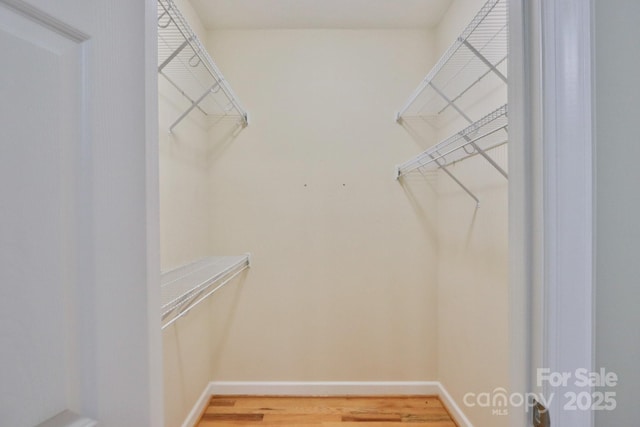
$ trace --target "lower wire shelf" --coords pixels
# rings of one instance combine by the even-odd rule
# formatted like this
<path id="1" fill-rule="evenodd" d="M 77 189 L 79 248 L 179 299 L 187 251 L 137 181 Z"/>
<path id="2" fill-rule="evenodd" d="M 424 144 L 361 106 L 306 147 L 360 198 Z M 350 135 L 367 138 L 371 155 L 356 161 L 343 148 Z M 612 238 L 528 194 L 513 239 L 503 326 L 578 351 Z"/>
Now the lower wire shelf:
<path id="1" fill-rule="evenodd" d="M 203 258 L 194 262 L 174 269 L 161 274 L 161 317 L 163 330 L 185 315 L 202 301 L 224 286 L 239 274 L 251 266 L 251 255 L 249 253 L 239 256 L 215 256 Z"/>

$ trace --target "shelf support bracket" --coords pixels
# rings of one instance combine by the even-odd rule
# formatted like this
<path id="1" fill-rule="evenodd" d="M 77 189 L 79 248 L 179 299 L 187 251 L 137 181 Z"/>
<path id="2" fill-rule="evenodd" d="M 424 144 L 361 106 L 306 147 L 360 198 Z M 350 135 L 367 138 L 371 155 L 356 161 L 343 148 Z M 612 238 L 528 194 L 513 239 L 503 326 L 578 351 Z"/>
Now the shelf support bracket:
<path id="1" fill-rule="evenodd" d="M 463 96 L 472 88 L 485 77 L 489 74 L 492 73 L 492 69 L 488 69 L 476 80 L 456 96 L 456 98 L 452 99 L 452 102 L 456 102 L 458 100 Z M 496 67 L 506 60 L 508 56 L 506 56 L 500 60 L 496 65 Z M 448 105 L 444 107 L 439 111 L 438 110 L 438 114 L 441 114 L 447 107 L 448 109 Z"/>
<path id="2" fill-rule="evenodd" d="M 488 67 L 507 85 L 507 79 L 491 62 L 487 60 L 485 56 L 483 55 L 473 46 L 465 39 L 460 41 L 475 55 Z"/>
<path id="3" fill-rule="evenodd" d="M 168 56 L 158 68 L 158 72 L 162 72 L 163 69 L 178 55 L 179 55 L 182 50 L 188 45 L 189 45 L 192 40 L 192 38 L 188 38 L 169 56 Z"/>
<path id="4" fill-rule="evenodd" d="M 436 86 L 431 82 L 427 83 L 433 88 L 435 92 L 439 95 L 453 108 L 466 120 L 470 123 L 470 124 L 474 122 L 450 99 Z"/>
<path id="5" fill-rule="evenodd" d="M 477 145 L 475 141 L 471 140 L 466 134 L 464 138 L 476 151 L 479 154 L 486 160 L 501 174 L 508 180 L 508 175 L 506 171 L 499 165 L 495 161 L 495 160 L 488 155 L 485 150 L 484 150 Z"/>
<path id="6" fill-rule="evenodd" d="M 442 162 L 431 154 L 428 156 L 431 157 L 441 170 L 442 170 L 455 182 L 476 202 L 476 207 L 479 208 L 480 202 L 478 198 L 458 179 L 454 176 Z"/>
<path id="7" fill-rule="evenodd" d="M 209 95 L 219 84 L 219 82 L 216 82 L 201 95 L 197 100 L 193 102 L 191 106 L 177 118 L 175 122 L 169 128 L 170 132 L 172 132 L 174 127 L 195 108 L 203 101 L 205 97 Z"/>
<path id="8" fill-rule="evenodd" d="M 163 76 L 176 90 L 186 98 L 189 102 L 194 103 L 195 101 L 178 86 L 167 74 L 162 71 L 158 73 Z M 202 108 L 198 106 L 197 108 L 204 114 L 206 115 L 206 113 Z"/>

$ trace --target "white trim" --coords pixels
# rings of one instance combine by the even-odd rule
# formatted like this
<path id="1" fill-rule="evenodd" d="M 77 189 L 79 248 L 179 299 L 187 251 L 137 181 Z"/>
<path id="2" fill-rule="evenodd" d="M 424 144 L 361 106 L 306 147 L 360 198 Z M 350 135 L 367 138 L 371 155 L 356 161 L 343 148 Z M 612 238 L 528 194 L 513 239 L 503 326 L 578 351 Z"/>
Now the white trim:
<path id="1" fill-rule="evenodd" d="M 561 412 L 564 390 L 538 387 L 535 368 L 546 367 L 554 371 L 575 371 L 577 367 L 594 368 L 593 279 L 593 244 L 592 67 L 592 0 L 541 1 L 510 0 L 510 44 L 509 73 L 510 147 L 509 151 L 510 177 L 509 203 L 510 219 L 510 282 L 511 392 L 555 393 L 551 413 L 552 425 L 593 427 L 593 413 L 583 411 Z M 514 426 L 530 425 L 530 414 L 513 411 L 510 423 Z"/>
<path id="2" fill-rule="evenodd" d="M 508 205 L 509 218 L 509 365 L 510 393 L 529 393 L 531 371 L 535 328 L 532 321 L 532 293 L 537 250 L 536 245 L 539 233 L 535 233 L 538 214 L 534 210 L 537 187 L 534 183 L 534 173 L 537 157 L 534 151 L 539 144 L 535 144 L 532 130 L 536 122 L 536 100 L 538 93 L 534 90 L 537 70 L 534 63 L 537 54 L 535 15 L 532 11 L 532 2 L 525 0 L 509 0 L 509 55 L 508 66 L 509 146 L 508 153 L 509 175 Z M 518 427 L 529 425 L 529 416 L 523 408 L 512 408 L 509 412 L 509 426 Z"/>
<path id="3" fill-rule="evenodd" d="M 202 414 L 209 402 L 210 398 L 214 393 L 213 382 L 209 382 L 203 391 L 186 418 L 181 427 L 195 427 L 199 420 Z"/>
<path id="4" fill-rule="evenodd" d="M 145 162 L 146 216 L 147 308 L 149 359 L 148 366 L 150 386 L 150 424 L 154 426 L 161 426 L 165 425 L 164 414 L 164 390 L 162 333 L 160 327 L 160 306 L 161 298 L 159 285 L 160 281 L 160 222 L 159 155 L 158 94 L 157 51 L 158 47 L 157 20 L 157 0 L 145 0 L 145 7 L 145 100 L 145 144 L 146 154 Z"/>
<path id="5" fill-rule="evenodd" d="M 544 287 L 544 366 L 554 372 L 574 372 L 578 368 L 594 369 L 593 272 L 593 205 L 592 42 L 591 38 L 592 2 L 581 0 L 565 0 L 561 2 L 543 2 L 542 17 L 542 85 L 544 170 L 543 174 L 544 208 L 544 264 L 545 268 Z M 557 396 L 550 408 L 551 424 L 569 427 L 590 427 L 594 424 L 593 411 L 562 411 L 564 401 L 561 397 L 568 391 L 578 392 L 590 390 L 574 387 L 571 380 L 566 388 L 544 388 L 547 396 L 553 393 Z"/>
<path id="6" fill-rule="evenodd" d="M 214 381 L 210 383 L 210 388 L 218 395 L 279 395 L 308 396 L 337 396 L 358 395 L 362 396 L 375 395 L 420 395 L 438 395 L 441 388 L 440 383 L 436 381 L 409 381 L 405 382 L 399 381 L 377 382 L 337 381 L 312 381 L 308 382 L 288 381 L 247 382 L 225 381 Z"/>
<path id="7" fill-rule="evenodd" d="M 443 404 L 446 408 L 450 415 L 459 427 L 473 427 L 472 423 L 471 423 L 462 410 L 451 396 L 446 389 L 442 384 L 438 382 L 438 386 L 439 390 L 438 396 Z"/>
<path id="8" fill-rule="evenodd" d="M 87 41 L 90 37 L 81 31 L 54 17 L 46 13 L 34 6 L 22 0 L 0 0 L 0 4 L 3 4 L 25 17 L 77 43 L 81 43 Z"/>

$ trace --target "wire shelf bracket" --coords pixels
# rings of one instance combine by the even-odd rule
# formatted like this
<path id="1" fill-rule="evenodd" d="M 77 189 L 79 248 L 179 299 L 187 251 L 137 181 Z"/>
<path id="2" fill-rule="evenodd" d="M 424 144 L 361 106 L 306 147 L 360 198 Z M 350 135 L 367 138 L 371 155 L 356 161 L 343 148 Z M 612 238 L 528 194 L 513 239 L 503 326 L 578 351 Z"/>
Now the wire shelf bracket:
<path id="1" fill-rule="evenodd" d="M 508 174 L 487 152 L 508 142 L 508 108 L 506 104 L 457 133 L 402 164 L 396 167 L 396 180 L 415 171 L 423 172 L 429 170 L 442 170 L 451 178 L 479 205 L 479 199 L 446 167 L 476 155 L 480 155 L 502 175 L 508 180 Z"/>
<path id="2" fill-rule="evenodd" d="M 507 39 L 507 0 L 488 0 L 472 21 L 449 48 L 420 84 L 396 115 L 396 121 L 400 122 L 410 117 L 422 117 L 437 128 L 460 116 L 470 124 L 475 121 L 468 111 L 475 102 L 498 87 L 507 83 L 507 58 L 508 54 Z"/>
<path id="3" fill-rule="evenodd" d="M 161 317 L 162 331 L 185 315 L 211 295 L 226 285 L 243 271 L 251 266 L 251 255 L 247 253 L 239 256 L 221 256 L 207 257 L 161 274 Z"/>
<path id="4" fill-rule="evenodd" d="M 237 117 L 240 123 L 244 127 L 248 125 L 248 114 L 199 39 L 175 4 L 173 0 L 158 0 L 158 73 L 164 77 L 186 100 L 188 105 L 185 109 L 169 127 L 170 133 L 186 117 L 193 111 L 197 109 L 202 115 L 214 121 L 223 117 Z"/>

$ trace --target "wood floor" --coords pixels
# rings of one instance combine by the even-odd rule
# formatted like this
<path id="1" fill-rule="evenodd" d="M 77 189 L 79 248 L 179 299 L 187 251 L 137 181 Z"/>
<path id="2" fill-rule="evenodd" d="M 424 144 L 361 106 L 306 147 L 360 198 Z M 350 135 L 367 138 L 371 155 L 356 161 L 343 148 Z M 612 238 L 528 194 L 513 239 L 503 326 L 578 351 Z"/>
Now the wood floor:
<path id="1" fill-rule="evenodd" d="M 197 427 L 224 426 L 248 426 L 347 427 L 351 426 L 364 427 L 391 427 L 395 426 L 416 427 L 457 427 L 439 399 L 431 396 L 391 397 L 260 397 L 238 396 L 213 396 L 203 414 Z"/>

